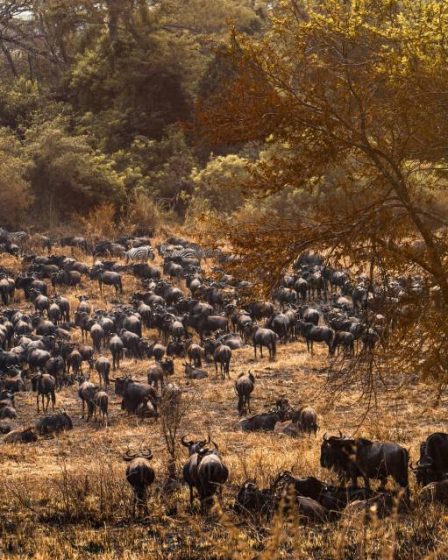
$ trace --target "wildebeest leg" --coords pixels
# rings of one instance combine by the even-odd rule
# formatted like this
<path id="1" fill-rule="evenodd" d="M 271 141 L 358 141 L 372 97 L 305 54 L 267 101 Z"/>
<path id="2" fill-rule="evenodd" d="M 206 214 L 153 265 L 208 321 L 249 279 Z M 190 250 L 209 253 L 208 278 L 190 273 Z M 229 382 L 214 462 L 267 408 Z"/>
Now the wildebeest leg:
<path id="1" fill-rule="evenodd" d="M 193 505 L 194 496 L 193 493 L 193 486 L 191 485 L 189 485 L 190 493 L 190 507 L 194 506 Z"/>
<path id="2" fill-rule="evenodd" d="M 263 358 L 262 347 L 263 349 L 263 345 L 261 342 L 260 344 L 260 354 L 261 358 Z"/>
<path id="3" fill-rule="evenodd" d="M 53 412 L 55 407 L 56 401 L 56 397 L 54 392 L 51 393 L 52 407 Z"/>
<path id="4" fill-rule="evenodd" d="M 83 398 L 82 401 L 82 414 L 81 419 L 84 419 L 85 407 L 85 402 Z"/>
<path id="5" fill-rule="evenodd" d="M 39 407 L 39 394 L 37 394 L 37 410 L 38 414 L 40 412 Z"/>

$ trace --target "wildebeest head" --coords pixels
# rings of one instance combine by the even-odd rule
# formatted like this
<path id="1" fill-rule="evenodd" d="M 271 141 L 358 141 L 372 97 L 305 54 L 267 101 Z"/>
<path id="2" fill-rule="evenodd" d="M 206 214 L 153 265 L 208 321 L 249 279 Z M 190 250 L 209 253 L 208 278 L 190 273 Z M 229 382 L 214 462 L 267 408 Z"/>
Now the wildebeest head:
<path id="1" fill-rule="evenodd" d="M 198 453 L 200 450 L 204 449 L 205 446 L 210 443 L 210 437 L 209 435 L 207 440 L 200 440 L 196 441 L 192 440 L 187 441 L 184 435 L 181 439 L 181 441 L 182 445 L 188 448 L 189 454 L 190 456 L 194 454 L 194 453 Z"/>
<path id="2" fill-rule="evenodd" d="M 354 440 L 344 437 L 340 431 L 340 436 L 332 436 L 328 438 L 324 435 L 321 447 L 320 463 L 323 468 L 332 469 L 338 472 L 346 472 L 356 453 L 356 445 Z"/>
<path id="3" fill-rule="evenodd" d="M 125 377 L 111 379 L 115 384 L 115 394 L 118 395 L 123 396 L 126 388 L 128 384 L 132 382 L 132 377 L 128 376 L 123 376 Z"/>
<path id="4" fill-rule="evenodd" d="M 173 375 L 174 373 L 174 363 L 172 359 L 166 359 L 160 362 L 160 363 L 164 373 L 167 375 Z"/>

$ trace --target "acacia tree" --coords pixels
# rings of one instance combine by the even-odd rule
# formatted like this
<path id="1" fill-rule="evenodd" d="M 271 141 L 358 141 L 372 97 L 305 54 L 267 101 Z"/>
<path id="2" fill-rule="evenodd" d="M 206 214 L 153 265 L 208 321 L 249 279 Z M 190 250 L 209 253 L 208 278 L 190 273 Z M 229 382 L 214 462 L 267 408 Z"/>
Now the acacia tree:
<path id="1" fill-rule="evenodd" d="M 310 194 L 309 203 L 292 214 L 279 212 L 263 213 L 245 220 L 244 227 L 235 227 L 235 218 L 230 221 L 211 219 L 214 235 L 219 226 L 243 261 L 245 270 L 255 271 L 255 278 L 271 288 L 299 252 L 309 248 L 325 252 L 329 259 L 381 264 L 385 274 L 416 272 L 425 276 L 429 285 L 439 291 L 438 305 L 424 296 L 411 303 L 415 310 L 396 341 L 404 352 L 394 352 L 401 366 L 422 370 L 444 382 L 447 374 L 447 329 L 444 318 L 448 302 L 447 223 L 440 202 L 446 195 L 446 155 L 448 83 L 447 66 L 448 10 L 445 2 L 404 0 L 331 0 L 313 1 L 285 0 L 277 3 L 268 33 L 257 39 L 234 35 L 228 49 L 220 53 L 233 70 L 213 93 L 198 104 L 198 129 L 217 144 L 267 140 L 282 147 L 278 154 L 250 165 L 250 177 L 245 186 L 250 194 L 263 197 L 289 189 L 300 189 Z"/>

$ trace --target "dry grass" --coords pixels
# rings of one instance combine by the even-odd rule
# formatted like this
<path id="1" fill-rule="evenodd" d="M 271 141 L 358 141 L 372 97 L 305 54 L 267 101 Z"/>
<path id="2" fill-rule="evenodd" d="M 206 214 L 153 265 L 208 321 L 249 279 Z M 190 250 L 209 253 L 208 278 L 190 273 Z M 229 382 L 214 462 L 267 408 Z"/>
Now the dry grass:
<path id="1" fill-rule="evenodd" d="M 240 519 L 231 509 L 238 485 L 248 478 L 255 478 L 260 486 L 268 485 L 270 478 L 283 469 L 293 470 L 296 475 L 314 475 L 321 479 L 335 480 L 319 463 L 320 438 L 292 439 L 282 434 L 243 434 L 239 428 L 233 382 L 239 373 L 252 369 L 257 378 L 252 407 L 255 412 L 262 411 L 281 395 L 287 395 L 293 404 L 312 403 L 320 414 L 321 434 L 339 429 L 348 434 L 356 432 L 374 438 L 398 441 L 410 449 L 412 458 L 417 456 L 419 442 L 433 431 L 446 430 L 447 397 L 433 409 L 434 393 L 424 384 L 400 385 L 390 380 L 378 390 L 378 409 L 368 412 L 361 428 L 358 423 L 366 411 L 360 403 L 361 387 L 355 382 L 334 403 L 326 388 L 328 360 L 325 352 L 319 349 L 312 358 L 300 341 L 279 347 L 277 362 L 254 360 L 251 348 L 234 352 L 230 381 L 219 380 L 209 365 L 209 380 L 187 383 L 183 375 L 182 361 L 177 359 L 174 380 L 181 385 L 190 404 L 181 432 L 199 436 L 209 432 L 218 444 L 231 474 L 224 492 L 223 504 L 208 516 L 189 510 L 187 490 L 181 485 L 169 496 L 162 490 L 167 474 L 168 456 L 160 425 L 152 420 L 140 421 L 123 413 L 117 397 L 110 391 L 111 422 L 109 428 L 80 420 L 80 407 L 74 386 L 57 394 L 57 407 L 66 409 L 74 420 L 75 429 L 56 438 L 42 439 L 30 445 L 2 445 L 0 457 L 0 557 L 21 558 L 99 558 L 104 559 L 171 558 L 176 559 L 245 558 L 388 559 L 447 558 L 448 529 L 446 514 L 438 507 L 417 506 L 410 514 L 364 525 L 358 516 L 322 526 L 309 526 L 279 518 L 268 524 L 260 519 Z M 131 518 L 131 493 L 124 478 L 125 466 L 120 457 L 128 444 L 138 446 L 142 443 L 152 447 L 157 478 L 151 492 L 149 518 L 135 520 Z M 35 398 L 30 392 L 17 395 L 18 425 L 30 425 L 36 417 Z M 75 309 L 79 293 L 89 293 L 96 308 L 107 308 L 116 297 L 106 289 L 105 299 L 101 299 L 96 285 L 88 282 L 77 292 L 67 292 Z M 125 361 L 122 369 L 141 381 L 146 378 L 147 362 Z M 126 276 L 124 302 L 138 286 L 134 278 Z M 178 473 L 185 457 L 182 450 Z"/>

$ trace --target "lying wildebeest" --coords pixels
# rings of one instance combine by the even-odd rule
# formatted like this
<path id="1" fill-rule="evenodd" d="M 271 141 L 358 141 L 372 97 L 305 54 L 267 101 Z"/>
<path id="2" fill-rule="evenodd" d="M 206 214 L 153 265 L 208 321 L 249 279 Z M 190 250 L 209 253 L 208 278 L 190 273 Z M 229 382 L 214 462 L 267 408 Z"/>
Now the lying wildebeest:
<path id="1" fill-rule="evenodd" d="M 29 427 L 23 430 L 17 430 L 9 432 L 4 439 L 4 443 L 12 444 L 19 443 L 31 443 L 37 441 L 38 437 L 34 431 L 33 427 Z"/>
<path id="2" fill-rule="evenodd" d="M 448 434 L 439 432 L 430 435 L 420 446 L 420 457 L 415 468 L 410 467 L 415 472 L 418 485 L 426 485 L 432 482 L 440 481 L 448 478 Z"/>
<path id="3" fill-rule="evenodd" d="M 41 396 L 43 412 L 47 412 L 49 405 L 51 398 L 52 406 L 53 411 L 56 403 L 56 397 L 55 393 L 56 385 L 56 380 L 52 375 L 48 374 L 44 374 L 40 372 L 36 374 L 32 377 L 32 388 L 37 394 L 36 400 L 37 406 L 37 412 L 40 413 L 39 406 L 39 399 Z M 45 403 L 45 398 L 46 400 L 46 406 Z"/>
<path id="4" fill-rule="evenodd" d="M 362 438 L 353 439 L 344 437 L 340 433 L 340 436 L 324 437 L 321 447 L 321 454 L 320 461 L 322 467 L 334 470 L 339 474 L 343 483 L 350 479 L 355 487 L 358 477 L 363 477 L 366 489 L 370 487 L 370 479 L 379 479 L 381 483 L 381 489 L 385 487 L 389 475 L 403 488 L 408 489 L 408 467 L 409 455 L 406 449 L 395 443 L 385 443 L 375 442 Z"/>
<path id="5" fill-rule="evenodd" d="M 62 412 L 50 415 L 48 415 L 38 419 L 35 424 L 37 432 L 41 435 L 45 435 L 53 433 L 57 433 L 73 429 L 73 424 L 71 419 L 69 415 L 63 410 Z"/>
<path id="6" fill-rule="evenodd" d="M 202 379 L 208 377 L 208 373 L 204 370 L 193 367 L 191 364 L 185 363 L 184 362 L 185 372 L 185 376 L 189 379 Z"/>
<path id="7" fill-rule="evenodd" d="M 134 494 L 133 505 L 133 515 L 134 517 L 137 509 L 147 513 L 147 488 L 155 481 L 155 472 L 149 462 L 153 456 L 151 449 L 142 450 L 138 453 L 131 454 L 129 450 L 123 455 L 123 459 L 129 463 L 126 469 L 126 476 L 127 482 L 131 485 Z"/>
<path id="8" fill-rule="evenodd" d="M 206 447 L 200 447 L 192 442 L 188 445 L 190 456 L 183 468 L 183 476 L 190 489 L 190 506 L 193 502 L 193 487 L 198 492 L 202 507 L 207 506 L 211 499 L 227 480 L 229 473 L 228 469 L 221 459 L 217 445 L 213 442 L 215 449 L 211 450 Z M 186 445 L 182 439 L 183 445 Z"/>
<path id="9" fill-rule="evenodd" d="M 273 431 L 277 422 L 286 420 L 291 418 L 292 411 L 286 399 L 281 399 L 272 410 L 265 413 L 258 414 L 245 419 L 241 423 L 241 427 L 243 431 Z"/>
<path id="10" fill-rule="evenodd" d="M 238 402 L 237 407 L 240 417 L 248 412 L 251 413 L 250 406 L 250 398 L 255 386 L 255 378 L 253 374 L 249 371 L 248 375 L 244 374 L 240 374 L 238 378 L 235 382 L 235 391 L 238 397 Z"/>

